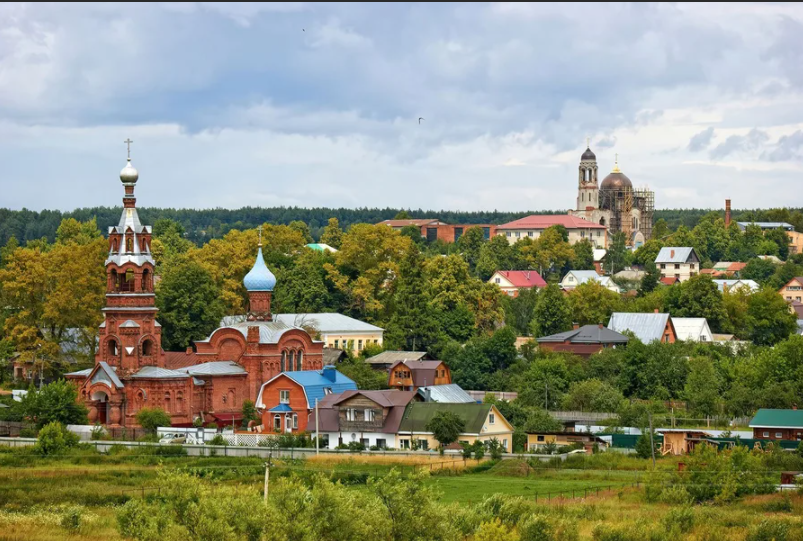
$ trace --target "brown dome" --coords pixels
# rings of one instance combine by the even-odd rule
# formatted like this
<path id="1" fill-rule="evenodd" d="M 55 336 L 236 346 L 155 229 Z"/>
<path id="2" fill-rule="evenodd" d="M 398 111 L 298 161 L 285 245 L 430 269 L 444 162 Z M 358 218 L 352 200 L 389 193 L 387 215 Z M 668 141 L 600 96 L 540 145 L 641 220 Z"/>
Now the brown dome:
<path id="1" fill-rule="evenodd" d="M 587 148 L 583 153 L 581 157 L 581 161 L 596 161 L 596 157 L 594 153 L 589 149 L 591 148 Z"/>
<path id="2" fill-rule="evenodd" d="M 632 182 L 626 175 L 617 170 L 616 170 L 605 177 L 600 187 L 602 190 L 609 189 L 614 190 L 626 188 L 632 188 Z"/>

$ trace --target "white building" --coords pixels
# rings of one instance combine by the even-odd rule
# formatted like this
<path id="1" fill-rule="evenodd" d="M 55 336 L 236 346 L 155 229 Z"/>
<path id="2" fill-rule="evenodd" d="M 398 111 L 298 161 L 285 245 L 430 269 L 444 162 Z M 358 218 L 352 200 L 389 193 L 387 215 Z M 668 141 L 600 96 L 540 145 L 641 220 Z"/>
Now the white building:
<path id="1" fill-rule="evenodd" d="M 736 291 L 743 289 L 748 293 L 752 293 L 757 291 L 761 288 L 758 283 L 752 280 L 732 279 L 714 279 L 713 281 L 721 292 L 730 291 Z"/>
<path id="2" fill-rule="evenodd" d="M 604 287 L 616 293 L 620 293 L 619 287 L 614 283 L 610 277 L 599 275 L 596 271 L 588 270 L 571 270 L 564 276 L 559 285 L 563 289 L 568 290 L 572 290 L 580 285 L 594 280 Z"/>
<path id="3" fill-rule="evenodd" d="M 672 323 L 675 329 L 676 339 L 686 341 L 711 342 L 715 339 L 705 318 L 692 318 L 672 317 Z"/>
<path id="4" fill-rule="evenodd" d="M 698 274 L 700 270 L 700 260 L 693 247 L 663 247 L 654 261 L 661 274 L 661 278 L 674 278 L 682 282 L 686 281 L 690 278 Z"/>

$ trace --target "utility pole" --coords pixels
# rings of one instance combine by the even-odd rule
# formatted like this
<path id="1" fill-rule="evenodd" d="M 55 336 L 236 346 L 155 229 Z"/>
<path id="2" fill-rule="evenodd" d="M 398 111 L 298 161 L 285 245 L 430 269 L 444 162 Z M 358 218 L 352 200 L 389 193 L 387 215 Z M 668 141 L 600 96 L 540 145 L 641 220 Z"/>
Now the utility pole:
<path id="1" fill-rule="evenodd" d="M 315 399 L 315 413 L 316 417 L 315 428 L 316 450 L 316 456 L 320 455 L 319 454 L 319 416 L 318 401 L 318 398 Z"/>
<path id="2" fill-rule="evenodd" d="M 545 409 L 547 412 L 549 408 L 548 403 L 548 383 L 549 382 L 545 381 Z"/>
<path id="3" fill-rule="evenodd" d="M 656 464 L 655 454 L 655 450 L 653 438 L 653 429 L 652 412 L 649 412 L 649 420 L 650 440 L 652 460 L 653 466 L 654 471 Z"/>
<path id="4" fill-rule="evenodd" d="M 270 463 L 270 459 L 265 463 L 265 467 L 264 490 L 264 502 L 266 506 L 267 504 L 269 489 L 269 477 Z"/>

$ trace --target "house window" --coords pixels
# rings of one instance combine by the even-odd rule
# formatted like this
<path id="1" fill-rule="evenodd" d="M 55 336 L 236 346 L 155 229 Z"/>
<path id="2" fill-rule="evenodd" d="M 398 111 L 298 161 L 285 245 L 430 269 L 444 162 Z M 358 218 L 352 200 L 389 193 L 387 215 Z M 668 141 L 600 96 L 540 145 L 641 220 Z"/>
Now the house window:
<path id="1" fill-rule="evenodd" d="M 764 431 L 763 433 L 763 437 L 765 438 L 769 438 L 769 433 L 768 431 Z"/>
<path id="2" fill-rule="evenodd" d="M 284 350 L 281 354 L 280 363 L 280 371 L 285 373 L 286 369 L 286 353 Z"/>
<path id="3" fill-rule="evenodd" d="M 425 451 L 429 449 L 428 444 L 428 440 L 422 439 L 418 439 L 417 441 L 418 447 L 420 450 L 424 450 Z"/>
<path id="4" fill-rule="evenodd" d="M 507 233 L 506 231 L 506 236 L 509 237 L 513 236 L 512 235 L 512 234 L 509 230 Z"/>
<path id="5" fill-rule="evenodd" d="M 666 333 L 664 337 L 665 344 L 670 342 L 670 337 L 669 333 Z"/>
<path id="6" fill-rule="evenodd" d="M 361 339 L 359 340 L 358 341 L 358 351 L 362 351 L 363 347 L 363 340 Z"/>
<path id="7" fill-rule="evenodd" d="M 376 441 L 376 446 L 380 449 L 385 449 L 387 446 L 386 439 L 379 439 L 379 437 Z"/>
<path id="8" fill-rule="evenodd" d="M 534 232 L 532 231 L 528 231 L 528 235 L 529 237 L 533 237 L 534 236 Z"/>
<path id="9" fill-rule="evenodd" d="M 347 421 L 355 421 L 356 419 L 356 410 L 351 408 L 346 410 L 346 417 Z"/>
<path id="10" fill-rule="evenodd" d="M 293 414 L 292 419 L 292 421 L 293 429 L 296 430 L 298 429 L 298 418 L 297 414 Z"/>
<path id="11" fill-rule="evenodd" d="M 783 435 L 781 432 L 776 432 L 775 434 L 775 438 L 778 439 L 782 439 Z"/>
<path id="12" fill-rule="evenodd" d="M 693 270 L 695 269 L 695 264 L 693 263 L 690 264 L 690 269 Z"/>
<path id="13" fill-rule="evenodd" d="M 286 431 L 288 431 L 288 432 L 292 430 L 292 417 L 288 415 L 285 418 L 285 423 Z"/>
<path id="14" fill-rule="evenodd" d="M 367 438 L 362 438 L 361 437 L 360 442 L 365 448 L 369 448 L 370 446 L 370 440 Z"/>
<path id="15" fill-rule="evenodd" d="M 281 429 L 281 416 L 275 414 L 274 419 L 274 430 L 276 431 L 280 431 Z"/>
<path id="16" fill-rule="evenodd" d="M 502 442 L 504 448 L 506 452 L 508 447 L 507 440 L 507 439 L 503 439 Z"/>
<path id="17" fill-rule="evenodd" d="M 374 410 L 370 409 L 367 409 L 364 411 L 365 421 L 370 422 L 374 421 Z"/>
<path id="18" fill-rule="evenodd" d="M 666 269 L 666 264 L 662 263 L 660 265 L 661 270 L 662 269 Z"/>
<path id="19" fill-rule="evenodd" d="M 289 390 L 280 390 L 280 404 L 289 404 L 290 401 Z"/>
<path id="20" fill-rule="evenodd" d="M 410 440 L 406 439 L 401 439 L 399 443 L 400 443 L 400 448 L 402 449 L 409 450 L 410 448 Z"/>
<path id="21" fill-rule="evenodd" d="M 454 232 L 454 241 L 456 242 L 462 236 L 463 232 L 463 228 L 461 227 L 455 227 Z"/>
<path id="22" fill-rule="evenodd" d="M 373 342 L 374 344 L 378 344 L 378 339 L 374 339 Z"/>
<path id="23" fill-rule="evenodd" d="M 537 442 L 543 442 L 545 441 L 545 437 L 542 435 L 538 435 L 537 438 Z"/>
<path id="24" fill-rule="evenodd" d="M 334 342 L 334 348 L 336 348 L 336 350 L 339 346 L 339 340 L 336 339 Z"/>
<path id="25" fill-rule="evenodd" d="M 496 285 L 501 283 L 501 279 L 499 277 L 495 278 L 495 280 Z"/>
<path id="26" fill-rule="evenodd" d="M 585 238 L 585 231 L 583 230 L 581 230 L 581 238 Z"/>
<path id="27" fill-rule="evenodd" d="M 489 424 L 495 424 L 495 415 L 492 413 L 490 413 L 488 418 L 489 420 Z"/>
<path id="28" fill-rule="evenodd" d="M 520 234 L 521 236 L 520 232 L 515 232 L 515 236 L 516 238 L 520 238 Z"/>
<path id="29" fill-rule="evenodd" d="M 675 269 L 678 270 L 680 269 L 680 264 L 675 264 Z"/>

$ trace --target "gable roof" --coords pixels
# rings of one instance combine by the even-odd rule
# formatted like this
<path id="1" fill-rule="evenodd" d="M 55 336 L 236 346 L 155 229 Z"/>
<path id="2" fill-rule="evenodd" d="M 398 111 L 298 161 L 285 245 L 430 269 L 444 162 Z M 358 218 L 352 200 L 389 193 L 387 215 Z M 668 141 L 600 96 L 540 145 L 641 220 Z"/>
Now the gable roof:
<path id="1" fill-rule="evenodd" d="M 803 410 L 779 409 L 772 409 L 760 408 L 748 425 L 751 428 L 803 428 Z"/>
<path id="2" fill-rule="evenodd" d="M 337 398 L 332 401 L 333 406 L 339 405 L 345 401 L 359 395 L 368 399 L 385 408 L 397 406 L 406 406 L 413 398 L 417 394 L 413 391 L 383 390 L 350 390 L 339 394 Z"/>
<path id="3" fill-rule="evenodd" d="M 693 247 L 662 247 L 655 260 L 655 264 L 678 263 L 687 263 L 693 254 L 696 261 L 700 261 Z"/>
<path id="4" fill-rule="evenodd" d="M 388 408 L 380 433 L 396 434 L 399 430 L 399 426 L 406 407 L 415 396 L 416 392 L 408 391 L 384 390 L 382 391 L 346 391 L 337 395 L 329 395 L 318 403 L 318 413 L 320 417 L 318 428 L 322 432 L 338 432 L 342 430 L 339 425 L 338 404 L 358 395 L 363 395 L 384 408 Z M 316 422 L 316 412 L 313 408 L 307 427 L 314 427 Z"/>
<path id="5" fill-rule="evenodd" d="M 130 378 L 143 379 L 182 379 L 190 377 L 187 373 L 154 366 L 144 366 L 137 372 L 131 375 Z"/>
<path id="6" fill-rule="evenodd" d="M 411 225 L 421 226 L 430 225 L 438 225 L 445 224 L 438 219 L 389 219 L 378 223 L 377 225 L 387 225 L 391 227 L 399 227 L 399 228 Z"/>
<path id="7" fill-rule="evenodd" d="M 290 371 L 278 374 L 262 385 L 258 394 L 256 403 L 257 407 L 261 407 L 263 391 L 266 387 L 279 378 L 286 377 L 302 387 L 306 397 L 308 409 L 314 408 L 316 399 L 320 402 L 325 397 L 330 394 L 336 394 L 351 390 L 358 390 L 355 382 L 343 374 L 331 367 L 326 367 L 322 370 Z M 332 376 L 333 380 L 328 378 L 328 373 Z"/>
<path id="8" fill-rule="evenodd" d="M 629 339 L 627 336 L 600 325 L 584 325 L 584 326 L 564 332 L 537 338 L 537 342 L 542 343 L 562 343 L 568 340 L 571 344 L 626 344 Z"/>
<path id="9" fill-rule="evenodd" d="M 501 270 L 494 273 L 500 275 L 510 282 L 515 287 L 522 288 L 541 287 L 545 287 L 548 285 L 545 281 L 536 271 L 528 270 Z"/>
<path id="10" fill-rule="evenodd" d="M 384 330 L 377 326 L 337 313 L 309 313 L 307 314 L 274 314 L 273 318 L 275 322 L 279 322 L 289 326 L 309 326 L 322 333 L 343 332 L 380 332 Z"/>
<path id="11" fill-rule="evenodd" d="M 734 279 L 714 279 L 713 281 L 721 292 L 724 292 L 726 288 L 730 290 L 745 287 L 751 292 L 757 291 L 760 287 L 758 283 L 752 280 Z"/>
<path id="12" fill-rule="evenodd" d="M 451 412 L 461 418 L 465 424 L 463 434 L 480 434 L 493 404 L 463 403 L 458 404 L 430 402 L 411 402 L 407 407 L 399 427 L 399 432 L 428 432 L 426 426 L 433 416 L 439 412 Z"/>
<path id="13" fill-rule="evenodd" d="M 673 276 L 664 276 L 666 277 L 662 277 L 658 280 L 663 284 L 669 286 L 671 286 L 679 282 L 679 279 Z"/>
<path id="14" fill-rule="evenodd" d="M 565 280 L 568 275 L 573 275 L 579 284 L 584 283 L 590 280 L 595 280 L 601 283 L 605 281 L 609 281 L 611 279 L 608 277 L 602 276 L 594 270 L 569 270 L 561 281 Z"/>
<path id="15" fill-rule="evenodd" d="M 235 375 L 246 375 L 247 373 L 243 367 L 237 363 L 232 361 L 214 361 L 193 365 L 176 370 L 194 376 L 212 376 Z"/>
<path id="16" fill-rule="evenodd" d="M 370 364 L 385 364 L 392 365 L 407 360 L 418 361 L 423 359 L 428 355 L 427 352 L 397 351 L 384 351 L 379 354 L 365 359 L 365 363 Z"/>
<path id="17" fill-rule="evenodd" d="M 427 401 L 442 403 L 476 403 L 477 401 L 473 398 L 457 384 L 447 384 L 443 385 L 435 385 L 420 387 L 416 393 Z"/>
<path id="18" fill-rule="evenodd" d="M 419 361 L 405 360 L 407 361 L 398 362 L 391 366 L 390 370 L 389 379 L 392 380 L 394 368 L 399 364 L 402 364 L 410 369 L 413 385 L 419 387 L 434 383 L 436 376 L 436 371 L 441 365 L 443 361 L 437 360 L 417 360 Z"/>
<path id="19" fill-rule="evenodd" d="M 165 368 L 173 370 L 190 366 L 195 365 L 199 363 L 199 356 L 194 352 L 186 352 L 182 351 L 180 352 L 164 352 L 164 360 Z"/>
<path id="20" fill-rule="evenodd" d="M 684 340 L 699 341 L 702 335 L 710 336 L 711 332 L 708 324 L 706 318 L 690 318 L 672 317 L 671 320 L 678 340 Z"/>
<path id="21" fill-rule="evenodd" d="M 796 281 L 797 282 L 801 285 L 803 286 L 803 277 L 797 276 L 798 277 L 793 277 L 790 281 L 785 284 L 784 284 L 783 288 L 788 287 L 791 283 Z"/>
<path id="22" fill-rule="evenodd" d="M 323 349 L 323 365 L 333 365 L 337 363 L 342 359 L 347 356 L 345 352 L 341 349 L 325 347 Z"/>
<path id="23" fill-rule="evenodd" d="M 92 376 L 91 381 L 93 383 L 100 382 L 113 385 L 117 388 L 124 388 L 124 385 L 117 375 L 115 370 L 104 361 L 100 361 L 95 367 L 91 369 L 87 375 L 87 377 Z M 78 376 L 80 372 L 76 372 L 69 375 Z"/>
<path id="24" fill-rule="evenodd" d="M 557 225 L 561 225 L 569 229 L 605 229 L 605 226 L 575 216 L 567 215 L 531 215 L 499 226 L 498 225 L 497 230 L 512 229 L 545 229 L 551 226 Z"/>
<path id="25" fill-rule="evenodd" d="M 662 340 L 667 323 L 671 324 L 669 313 L 628 313 L 616 312 L 612 314 L 608 327 L 612 330 L 622 333 L 626 331 L 632 332 L 641 341 L 646 344 L 655 340 Z"/>

